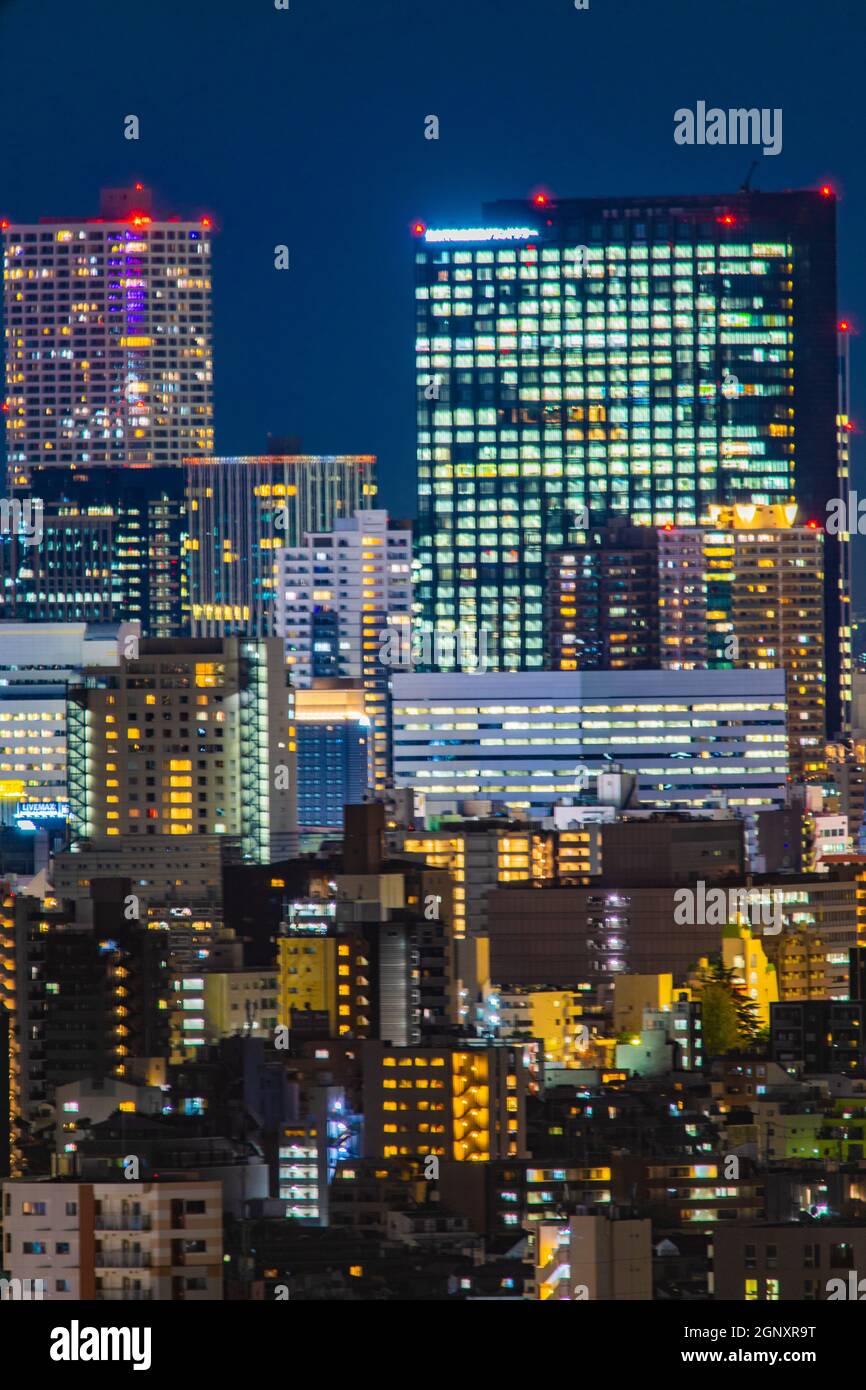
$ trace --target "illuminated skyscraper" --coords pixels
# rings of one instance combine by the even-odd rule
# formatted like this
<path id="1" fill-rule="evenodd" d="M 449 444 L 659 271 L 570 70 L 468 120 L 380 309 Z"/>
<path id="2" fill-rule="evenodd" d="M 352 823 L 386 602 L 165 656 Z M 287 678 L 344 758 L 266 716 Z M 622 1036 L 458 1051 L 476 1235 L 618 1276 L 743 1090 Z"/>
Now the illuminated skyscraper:
<path id="1" fill-rule="evenodd" d="M 786 669 L 790 771 L 793 778 L 821 775 L 826 771 L 824 754 L 826 689 L 823 585 L 825 536 L 816 523 L 796 525 L 797 508 L 792 504 L 772 507 L 741 504 L 728 508 L 711 507 L 708 526 L 664 529 L 658 532 L 661 665 L 671 669 L 726 668 Z"/>
<path id="2" fill-rule="evenodd" d="M 80 685 L 70 688 L 67 707 L 68 777 L 72 831 L 75 840 L 99 840 L 126 835 L 238 835 L 245 859 L 266 863 L 296 849 L 296 770 L 292 696 L 279 641 L 231 639 L 142 640 L 137 659 L 122 657 L 118 668 L 90 667 Z"/>
<path id="3" fill-rule="evenodd" d="M 286 640 L 286 659 L 294 685 L 303 687 L 320 678 L 347 678 L 363 682 L 367 716 L 371 726 L 371 787 L 384 788 L 390 772 L 389 681 L 394 666 L 409 666 L 412 600 L 412 537 L 410 528 L 390 523 L 386 510 L 359 510 L 352 518 L 338 518 L 330 532 L 304 535 L 301 545 L 288 546 L 277 553 L 276 631 Z M 381 658 L 390 656 L 399 658 L 390 665 Z"/>
<path id="4" fill-rule="evenodd" d="M 625 525 L 618 521 L 609 527 L 586 529 L 584 544 L 548 550 L 545 592 L 545 652 L 548 666 L 557 670 L 620 669 L 651 669 L 659 666 L 658 621 L 659 617 L 657 531 L 650 527 Z"/>
<path id="5" fill-rule="evenodd" d="M 489 205 L 480 227 L 439 230 L 416 225 L 417 378 L 419 509 L 416 600 L 426 626 L 473 625 L 489 629 L 489 664 L 504 669 L 542 669 L 545 562 L 547 550 L 581 540 L 586 527 L 626 515 L 633 524 L 691 526 L 703 520 L 711 503 L 797 501 L 819 518 L 839 486 L 834 195 L 822 192 L 577 199 L 537 198 Z M 828 632 L 839 628 L 840 545 L 827 546 Z"/>
<path id="6" fill-rule="evenodd" d="M 189 517 L 189 567 L 193 631 L 199 635 L 221 635 L 240 630 L 261 637 L 277 632 L 276 598 L 280 573 L 280 550 L 303 545 L 305 533 L 330 531 L 336 521 L 370 506 L 376 490 L 374 478 L 375 460 L 372 456 L 269 456 L 220 458 L 191 462 L 186 474 Z"/>
<path id="7" fill-rule="evenodd" d="M 180 464 L 183 458 L 208 455 L 213 447 L 211 313 L 211 221 L 161 217 L 153 213 L 151 191 L 138 184 L 131 189 L 103 190 L 99 218 L 45 218 L 36 223 L 3 223 L 6 366 L 6 434 L 9 475 L 14 488 L 27 488 L 29 471 L 38 464 L 65 467 L 99 464 Z"/>
<path id="8" fill-rule="evenodd" d="M 144 636 L 165 637 L 187 635 L 190 621 L 184 542 L 186 537 L 185 469 L 176 465 L 96 465 L 71 469 L 45 465 L 30 470 L 31 492 L 42 502 L 42 543 L 26 544 L 16 534 L 0 534 L 0 611 L 4 618 L 35 623 L 59 621 L 101 623 L 140 622 Z"/>

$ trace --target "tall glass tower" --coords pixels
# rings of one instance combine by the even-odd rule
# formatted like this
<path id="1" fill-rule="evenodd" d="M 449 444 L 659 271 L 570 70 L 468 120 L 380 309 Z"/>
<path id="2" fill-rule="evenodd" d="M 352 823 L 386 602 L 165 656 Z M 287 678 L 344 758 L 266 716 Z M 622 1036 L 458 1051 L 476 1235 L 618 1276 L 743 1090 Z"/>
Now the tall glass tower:
<path id="1" fill-rule="evenodd" d="M 583 541 L 586 529 L 623 516 L 633 524 L 691 526 L 706 519 L 711 504 L 798 502 L 821 520 L 828 498 L 838 493 L 835 196 L 827 189 L 786 193 L 556 200 L 541 194 L 531 200 L 488 205 L 481 227 L 441 229 L 416 224 L 418 486 L 417 609 L 424 628 L 473 627 L 487 631 L 488 664 L 500 670 L 544 667 L 544 577 L 547 549 Z M 840 626 L 838 544 L 827 544 L 829 632 Z"/>

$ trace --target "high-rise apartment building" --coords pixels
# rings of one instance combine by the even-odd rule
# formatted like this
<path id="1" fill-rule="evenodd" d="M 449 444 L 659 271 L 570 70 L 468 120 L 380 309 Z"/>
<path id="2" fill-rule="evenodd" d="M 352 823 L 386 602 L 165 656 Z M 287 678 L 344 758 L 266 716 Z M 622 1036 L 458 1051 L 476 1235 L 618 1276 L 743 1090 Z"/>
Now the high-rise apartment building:
<path id="1" fill-rule="evenodd" d="M 526 1155 L 526 1099 L 534 1085 L 531 1070 L 536 1061 L 532 1044 L 516 1047 L 506 1044 L 480 1045 L 467 1041 L 435 1048 L 428 1043 L 408 1049 L 374 1041 L 362 1044 L 365 1104 L 364 1155 L 388 1158 L 432 1155 L 464 1163 Z"/>
<path id="2" fill-rule="evenodd" d="M 131 189 L 103 190 L 99 217 L 45 218 L 38 222 L 3 223 L 7 459 L 13 488 L 28 488 L 30 469 L 45 465 L 62 468 L 117 464 L 168 465 L 209 454 L 213 448 L 211 312 L 211 219 L 184 220 L 155 213 L 151 191 L 138 184 Z"/>
<path id="3" fill-rule="evenodd" d="M 305 534 L 302 543 L 277 551 L 276 632 L 285 639 L 287 662 L 294 684 L 302 688 L 321 678 L 348 678 L 364 683 L 365 712 L 370 724 L 371 767 L 370 787 L 384 788 L 390 772 L 389 681 L 394 669 L 407 668 L 411 665 L 412 565 L 412 530 L 390 523 L 385 510 L 363 510 L 346 519 L 338 519 L 330 531 Z"/>
<path id="4" fill-rule="evenodd" d="M 539 1301 L 581 1301 L 585 1300 L 648 1301 L 652 1299 L 653 1228 L 650 1220 L 611 1214 L 601 1211 L 590 1214 L 570 1215 L 558 1221 L 545 1221 L 532 1228 L 535 1279 L 534 1296 Z"/>
<path id="5" fill-rule="evenodd" d="M 562 199 L 546 196 L 488 205 L 481 227 L 437 229 L 416 225 L 417 390 L 419 507 L 417 600 L 425 625 L 468 624 L 489 629 L 489 664 L 508 670 L 542 668 L 545 561 L 548 550 L 579 540 L 585 528 L 624 515 L 635 524 L 693 526 L 703 521 L 710 503 L 799 501 L 810 515 L 823 517 L 840 467 L 835 296 L 835 196 L 824 191 Z M 840 543 L 826 548 L 828 633 L 840 628 Z"/>
<path id="6" fill-rule="evenodd" d="M 619 521 L 609 527 L 585 531 L 585 543 L 547 552 L 545 592 L 545 663 L 554 670 L 621 669 L 651 669 L 659 666 L 658 540 L 654 527 L 628 526 Z"/>
<path id="7" fill-rule="evenodd" d="M 0 939 L 7 968 L 0 980 L 0 1004 L 13 1014 L 13 1053 L 19 1078 L 19 1112 L 29 1124 L 37 1118 L 45 1105 L 53 1105 L 55 1087 L 91 1076 L 127 1076 L 130 1058 L 167 1056 L 169 1033 L 168 931 L 150 931 L 139 921 L 124 917 L 127 884 L 116 880 L 110 885 L 94 885 L 91 897 L 70 902 L 24 894 L 15 897 L 9 915 L 0 926 Z M 39 1139 L 31 1132 L 25 1143 L 33 1151 Z"/>
<path id="8" fill-rule="evenodd" d="M 267 456 L 200 459 L 191 461 L 187 471 L 189 573 L 193 632 L 206 637 L 241 632 L 264 637 L 276 633 L 276 602 L 280 572 L 280 554 L 284 547 L 302 547 L 306 533 L 327 533 L 339 518 L 347 518 L 370 504 L 376 493 L 373 456 Z"/>
<path id="9" fill-rule="evenodd" d="M 317 677 L 347 677 L 366 680 L 379 662 L 379 629 L 391 624 L 407 630 L 412 610 L 412 530 L 391 523 L 385 510 L 366 510 L 336 521 L 329 533 L 306 533 L 300 545 L 288 546 L 278 553 L 278 587 L 276 595 L 277 633 L 285 638 L 287 663 L 295 686 L 308 686 Z"/>
<path id="10" fill-rule="evenodd" d="M 790 773 L 795 777 L 820 775 L 825 769 L 826 693 L 824 618 L 824 534 L 816 523 L 796 525 L 797 509 L 794 504 L 758 505 L 744 503 L 722 508 L 711 505 L 705 527 L 661 528 L 658 541 L 661 664 L 667 668 L 729 667 L 741 669 L 785 668 L 787 676 Z"/>
<path id="11" fill-rule="evenodd" d="M 70 689 L 67 709 L 70 809 L 73 837 L 84 841 L 131 834 L 150 835 L 239 835 L 243 857 L 260 863 L 279 858 L 294 850 L 296 827 L 296 775 L 292 693 L 284 665 L 281 641 L 229 637 L 179 640 L 143 639 L 137 659 L 123 657 L 118 668 L 91 668 L 79 686 Z"/>

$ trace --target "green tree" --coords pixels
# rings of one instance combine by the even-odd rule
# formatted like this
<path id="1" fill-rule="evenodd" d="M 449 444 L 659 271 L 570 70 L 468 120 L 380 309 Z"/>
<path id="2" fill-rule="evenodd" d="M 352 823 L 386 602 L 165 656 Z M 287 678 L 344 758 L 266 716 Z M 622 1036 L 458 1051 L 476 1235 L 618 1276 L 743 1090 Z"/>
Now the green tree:
<path id="1" fill-rule="evenodd" d="M 750 998 L 732 970 L 725 968 L 717 959 L 699 973 L 699 986 L 702 1009 L 702 1020 L 705 1052 L 710 1055 L 720 1055 L 740 1049 L 751 1050 L 760 1047 L 762 1032 L 756 1004 Z"/>

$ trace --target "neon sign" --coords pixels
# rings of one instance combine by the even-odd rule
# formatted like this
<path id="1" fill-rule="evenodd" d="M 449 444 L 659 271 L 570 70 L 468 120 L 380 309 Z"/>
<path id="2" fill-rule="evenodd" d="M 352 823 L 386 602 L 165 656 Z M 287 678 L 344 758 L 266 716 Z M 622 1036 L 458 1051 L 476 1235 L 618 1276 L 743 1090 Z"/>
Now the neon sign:
<path id="1" fill-rule="evenodd" d="M 538 230 L 526 227 L 478 227 L 474 228 L 442 229 L 427 229 L 424 234 L 424 240 L 429 243 L 458 242 L 513 241 L 525 240 L 538 235 Z"/>

